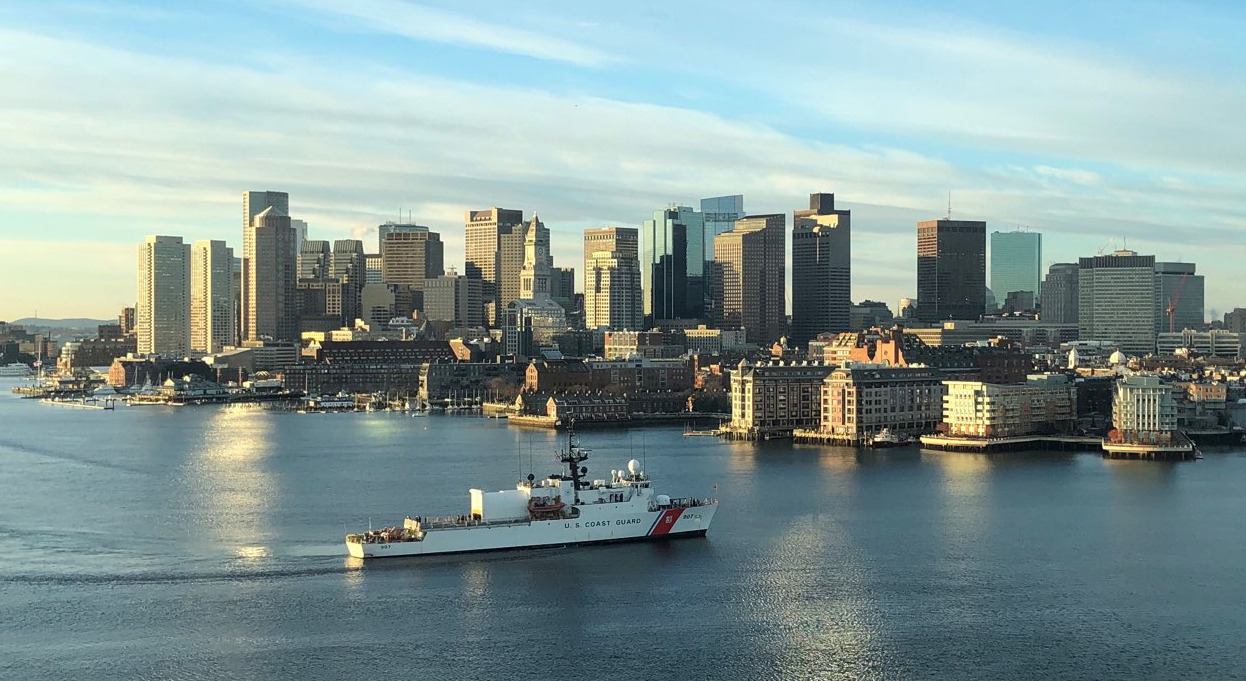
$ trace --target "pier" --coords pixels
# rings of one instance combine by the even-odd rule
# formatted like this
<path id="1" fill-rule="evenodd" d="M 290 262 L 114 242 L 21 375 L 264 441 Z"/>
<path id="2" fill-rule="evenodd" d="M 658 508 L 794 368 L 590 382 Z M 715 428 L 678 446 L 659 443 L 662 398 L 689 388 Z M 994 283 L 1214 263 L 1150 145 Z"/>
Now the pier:
<path id="1" fill-rule="evenodd" d="M 1058 435 L 1036 435 L 990 438 L 959 437 L 940 435 L 924 435 L 919 438 L 922 447 L 937 450 L 961 452 L 983 452 L 1029 450 L 1073 450 L 1100 449 L 1103 440 L 1096 436 Z"/>

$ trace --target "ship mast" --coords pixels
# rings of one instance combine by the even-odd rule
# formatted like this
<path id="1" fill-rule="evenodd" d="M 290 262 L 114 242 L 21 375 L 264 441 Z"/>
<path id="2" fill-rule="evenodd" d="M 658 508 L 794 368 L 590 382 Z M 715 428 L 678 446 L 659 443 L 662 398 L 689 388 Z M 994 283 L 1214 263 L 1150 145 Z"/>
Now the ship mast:
<path id="1" fill-rule="evenodd" d="M 561 462 L 568 464 L 573 485 L 574 504 L 579 504 L 580 500 L 578 495 L 581 485 L 581 475 L 586 472 L 587 468 L 582 468 L 579 464 L 588 458 L 588 451 L 577 446 L 574 440 L 574 421 L 568 424 L 568 448 L 561 457 Z"/>

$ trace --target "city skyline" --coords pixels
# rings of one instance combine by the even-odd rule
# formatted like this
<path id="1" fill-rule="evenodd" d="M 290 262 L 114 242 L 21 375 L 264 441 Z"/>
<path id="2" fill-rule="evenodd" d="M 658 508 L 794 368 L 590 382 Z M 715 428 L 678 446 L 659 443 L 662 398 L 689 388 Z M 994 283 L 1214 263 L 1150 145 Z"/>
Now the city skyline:
<path id="1" fill-rule="evenodd" d="M 11 78 L 0 150 L 8 160 L 0 176 L 0 218 L 5 244 L 31 254 L 0 277 L 2 318 L 104 316 L 131 301 L 133 245 L 152 233 L 223 241 L 241 253 L 235 196 L 247 187 L 274 187 L 296 195 L 295 216 L 309 223 L 311 239 L 376 241 L 376 225 L 403 215 L 444 235 L 448 263 L 460 264 L 463 211 L 490 204 L 542 211 L 556 263 L 576 262 L 584 227 L 640 226 L 655 207 L 735 192 L 747 196 L 750 214 L 790 213 L 809 192 L 832 192 L 855 216 L 853 299 L 895 300 L 916 294 L 911 259 L 913 223 L 943 217 L 950 189 L 954 219 L 984 220 L 994 232 L 1025 225 L 1046 235 L 1042 268 L 1096 254 L 1110 239 L 1163 261 L 1198 262 L 1209 314 L 1236 307 L 1231 268 L 1240 257 L 1244 143 L 1220 112 L 1237 110 L 1246 92 L 1232 77 L 1242 60 L 1228 42 L 1244 22 L 1238 9 L 1205 7 L 1172 16 L 1156 6 L 1131 10 L 1123 25 L 1110 6 L 1075 8 L 1061 27 L 1029 28 L 1032 9 L 950 12 L 906 5 L 907 22 L 896 23 L 894 7 L 833 9 L 795 4 L 760 14 L 733 9 L 706 19 L 687 6 L 672 6 L 669 26 L 710 21 L 703 36 L 676 45 L 632 10 L 572 23 L 548 8 L 492 7 L 487 19 L 399 2 L 361 2 L 345 8 L 309 1 L 266 4 L 253 10 L 262 20 L 241 28 L 230 11 L 138 3 L 76 11 L 1 10 L 0 58 Z M 797 43 L 745 58 L 708 38 L 717 30 L 784 30 L 813 23 L 846 47 L 834 59 Z M 1196 47 L 1156 46 L 1155 35 L 1198 33 Z M 832 96 L 806 92 L 813 73 L 835 83 Z M 1083 29 L 1110 20 L 1115 31 L 1107 43 Z M 476 106 L 483 97 L 514 102 L 500 110 Z M 966 73 L 951 81 L 934 73 Z"/>

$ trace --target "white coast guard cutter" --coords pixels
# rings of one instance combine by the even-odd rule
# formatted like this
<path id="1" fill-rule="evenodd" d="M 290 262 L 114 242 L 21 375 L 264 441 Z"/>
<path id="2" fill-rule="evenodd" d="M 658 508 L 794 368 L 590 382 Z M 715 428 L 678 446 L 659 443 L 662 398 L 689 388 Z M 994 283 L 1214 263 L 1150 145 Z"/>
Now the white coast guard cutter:
<path id="1" fill-rule="evenodd" d="M 402 525 L 345 536 L 349 555 L 362 558 L 443 554 L 705 536 L 717 507 L 717 498 L 672 497 L 655 493 L 649 478 L 635 459 L 629 462 L 626 470 L 611 471 L 611 478 L 586 481 L 587 468 L 581 465 L 588 457 L 588 450 L 580 449 L 569 432 L 567 450 L 559 456 L 570 474 L 554 474 L 543 480 L 535 480 L 531 474 L 514 489 L 492 492 L 470 489 L 471 509 L 468 515 L 432 518 L 420 516 L 406 517 Z"/>

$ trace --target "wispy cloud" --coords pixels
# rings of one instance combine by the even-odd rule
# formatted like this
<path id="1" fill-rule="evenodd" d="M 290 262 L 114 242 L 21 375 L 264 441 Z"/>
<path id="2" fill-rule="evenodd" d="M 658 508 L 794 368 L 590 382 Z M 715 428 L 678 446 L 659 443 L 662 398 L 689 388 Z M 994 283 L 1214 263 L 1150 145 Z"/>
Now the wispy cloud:
<path id="1" fill-rule="evenodd" d="M 501 23 L 482 20 L 465 14 L 451 12 L 401 0 L 353 0 L 349 2 L 334 0 L 281 0 L 300 9 L 328 15 L 335 22 L 346 21 L 345 27 L 400 36 L 425 41 L 480 48 L 539 59 L 566 62 L 581 66 L 598 66 L 617 59 L 602 51 L 567 40 Z"/>
<path id="2" fill-rule="evenodd" d="M 496 6 L 487 20 L 393 0 L 367 0 L 342 7 L 324 0 L 272 0 L 287 10 L 310 13 L 333 28 L 316 34 L 330 41 L 344 30 L 409 36 L 461 57 L 442 43 L 534 58 L 513 59 L 514 78 L 463 78 L 434 60 L 414 66 L 387 55 L 324 53 L 292 32 L 221 61 L 219 53 L 62 33 L 53 26 L 0 29 L 0 159 L 0 239 L 35 228 L 69 242 L 86 239 L 121 244 L 115 272 L 94 282 L 90 300 L 133 298 L 132 245 L 149 232 L 238 241 L 238 196 L 241 189 L 287 189 L 295 212 L 322 238 L 371 234 L 402 207 L 443 233 L 448 262 L 461 262 L 462 210 L 495 205 L 538 211 L 559 237 L 553 243 L 558 264 L 580 266 L 580 228 L 604 224 L 636 225 L 656 207 L 719 193 L 743 192 L 750 212 L 789 212 L 811 191 L 831 191 L 854 212 L 854 296 L 892 301 L 913 291 L 913 222 L 941 214 L 950 188 L 958 215 L 989 220 L 992 230 L 1024 223 L 1048 234 L 1044 255 L 1062 261 L 1093 251 L 1109 237 L 1128 234 L 1131 246 L 1198 260 L 1211 299 L 1234 300 L 1234 274 L 1242 257 L 1246 138 L 1230 133 L 1224 118 L 1242 98 L 1242 85 L 1183 79 L 1079 46 L 1015 41 L 986 26 L 914 28 L 832 19 L 812 10 L 797 17 L 812 38 L 766 42 L 764 48 L 719 39 L 716 25 L 680 32 L 694 21 L 673 4 L 659 29 L 637 8 L 622 8 L 607 27 L 566 18 L 542 24 L 523 14 L 550 8 Z M 23 289 L 0 269 L 0 290 L 58 299 L 67 317 L 103 313 L 60 282 Z M 793 20 L 780 5 L 761 15 L 722 10 L 760 35 L 775 35 Z M 630 46 L 617 56 L 587 45 Z M 667 96 L 691 82 L 697 96 Z M 570 72 L 586 80 L 561 81 Z"/>

